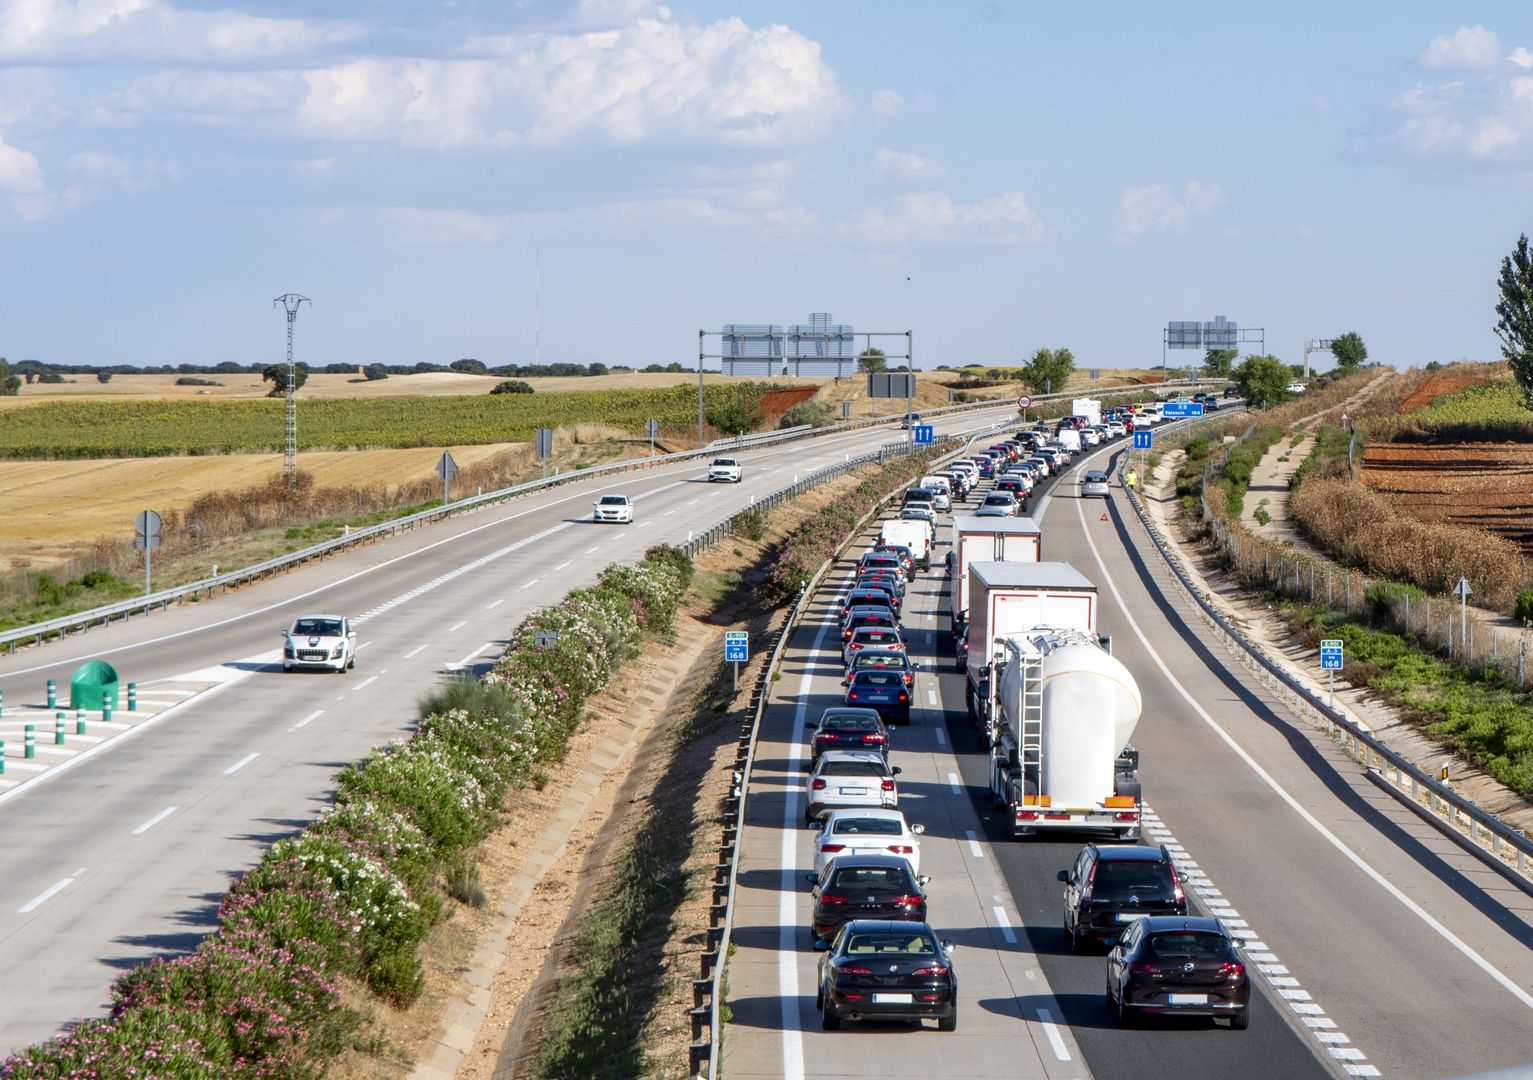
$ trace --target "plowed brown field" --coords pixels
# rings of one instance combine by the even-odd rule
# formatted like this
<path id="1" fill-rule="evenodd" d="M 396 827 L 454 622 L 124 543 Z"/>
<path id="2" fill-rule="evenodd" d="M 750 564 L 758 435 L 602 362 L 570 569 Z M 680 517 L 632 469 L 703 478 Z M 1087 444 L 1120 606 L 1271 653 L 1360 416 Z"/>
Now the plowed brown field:
<path id="1" fill-rule="evenodd" d="M 1390 497 L 1401 512 L 1423 521 L 1473 526 L 1486 529 L 1533 550 L 1533 445 L 1517 443 L 1456 443 L 1448 444 L 1381 444 L 1368 446 L 1363 456 L 1362 479 L 1370 488 Z"/>
<path id="2" fill-rule="evenodd" d="M 1428 406 L 1437 398 L 1489 381 L 1500 372 L 1488 370 L 1484 373 L 1468 374 L 1432 374 L 1397 405 L 1395 412 L 1403 415 Z"/>

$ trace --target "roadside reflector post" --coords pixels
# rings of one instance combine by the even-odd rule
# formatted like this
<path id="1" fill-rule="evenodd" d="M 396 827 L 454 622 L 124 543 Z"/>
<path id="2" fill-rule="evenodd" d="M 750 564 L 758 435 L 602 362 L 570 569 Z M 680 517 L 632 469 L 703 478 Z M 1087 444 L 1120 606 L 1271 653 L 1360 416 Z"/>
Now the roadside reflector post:
<path id="1" fill-rule="evenodd" d="M 136 682 L 129 681 L 128 686 L 128 712 L 136 711 L 137 699 L 137 691 Z"/>
<path id="2" fill-rule="evenodd" d="M 26 724 L 24 730 L 24 757 L 28 759 L 35 758 L 36 754 L 35 742 L 36 738 L 35 729 L 35 724 Z"/>
<path id="3" fill-rule="evenodd" d="M 0 776 L 3 776 L 5 771 L 5 743 L 0 739 Z"/>
<path id="4" fill-rule="evenodd" d="M 86 722 L 83 716 L 77 715 L 76 724 L 76 735 L 82 736 L 87 734 L 87 729 Z"/>
<path id="5" fill-rule="evenodd" d="M 3 690 L 0 690 L 0 717 L 3 717 L 4 713 L 4 708 L 3 703 L 4 699 Z"/>
<path id="6" fill-rule="evenodd" d="M 55 678 L 49 678 L 47 681 L 47 707 L 51 709 L 56 707 L 57 703 L 57 683 Z"/>
<path id="7" fill-rule="evenodd" d="M 111 723 L 113 708 L 112 703 L 109 699 L 103 701 L 102 712 L 102 720 L 107 723 Z"/>
<path id="8" fill-rule="evenodd" d="M 65 715 L 63 711 L 57 711 L 55 721 L 55 745 L 62 745 L 65 741 Z"/>

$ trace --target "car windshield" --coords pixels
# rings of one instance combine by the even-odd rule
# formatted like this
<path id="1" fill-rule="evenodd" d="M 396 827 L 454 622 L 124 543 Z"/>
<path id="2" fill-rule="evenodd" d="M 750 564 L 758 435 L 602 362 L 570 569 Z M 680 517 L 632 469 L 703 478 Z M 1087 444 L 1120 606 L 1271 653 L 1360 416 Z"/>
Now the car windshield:
<path id="1" fill-rule="evenodd" d="M 903 666 L 904 654 L 881 650 L 867 650 L 859 653 L 854 662 L 858 669 L 872 668 L 890 665 Z"/>
<path id="2" fill-rule="evenodd" d="M 827 760 L 822 762 L 819 772 L 821 776 L 854 777 L 882 778 L 885 773 L 884 767 L 876 761 L 850 760 Z"/>
<path id="3" fill-rule="evenodd" d="M 732 467 L 737 465 L 737 460 L 730 458 L 721 458 L 714 461 L 712 465 L 721 466 Z"/>
<path id="4" fill-rule="evenodd" d="M 1128 860 L 1104 860 L 1097 865 L 1092 883 L 1094 895 L 1104 899 L 1123 898 L 1136 893 L 1145 892 L 1151 895 L 1168 894 L 1172 891 L 1168 866 L 1159 862 Z"/>
<path id="5" fill-rule="evenodd" d="M 937 941 L 926 931 L 882 931 L 850 934 L 846 946 L 846 953 L 865 956 L 881 954 L 889 955 L 934 956 L 938 953 Z"/>
<path id="6" fill-rule="evenodd" d="M 832 731 L 859 732 L 869 732 L 878 730 L 879 723 L 874 717 L 854 716 L 846 716 L 830 716 L 823 718 L 821 725 L 823 730 Z"/>
<path id="7" fill-rule="evenodd" d="M 627 505 L 628 499 L 626 496 L 614 495 L 603 496 L 600 500 L 600 504 L 608 506 L 622 506 Z"/>
<path id="8" fill-rule="evenodd" d="M 858 672 L 857 681 L 860 686 L 887 687 L 897 687 L 903 685 L 903 677 L 896 673 L 874 670 Z"/>
<path id="9" fill-rule="evenodd" d="M 1086 482 L 1091 483 L 1101 483 L 1107 480 L 1106 475 L 1100 472 L 1088 472 L 1085 477 Z"/>
<path id="10" fill-rule="evenodd" d="M 1008 493 L 1002 492 L 992 492 L 984 499 L 984 505 L 998 505 L 1002 506 L 1011 505 L 1014 501 L 1012 497 Z"/>
<path id="11" fill-rule="evenodd" d="M 295 622 L 292 632 L 296 635 L 325 636 L 340 636 L 342 632 L 342 623 L 339 619 L 301 618 Z"/>
<path id="12" fill-rule="evenodd" d="M 908 886 L 906 874 L 902 867 L 843 867 L 836 870 L 826 888 L 835 891 L 848 891 L 854 893 L 905 892 Z"/>
<path id="13" fill-rule="evenodd" d="M 904 829 L 902 823 L 897 820 L 881 818 L 850 818 L 835 821 L 832 831 L 836 835 L 856 835 L 863 834 L 903 836 Z"/>
<path id="14" fill-rule="evenodd" d="M 1155 934 L 1147 939 L 1147 951 L 1157 959 L 1168 960 L 1221 960 L 1227 956 L 1229 947 L 1228 940 L 1218 933 L 1191 931 L 1178 931 Z"/>

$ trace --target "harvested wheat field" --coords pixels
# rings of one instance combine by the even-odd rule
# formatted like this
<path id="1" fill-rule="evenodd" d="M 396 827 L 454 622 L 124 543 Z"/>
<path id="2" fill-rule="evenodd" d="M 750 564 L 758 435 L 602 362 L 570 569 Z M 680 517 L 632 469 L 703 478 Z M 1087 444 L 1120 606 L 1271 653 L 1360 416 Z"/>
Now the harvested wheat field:
<path id="1" fill-rule="evenodd" d="M 1363 456 L 1362 479 L 1370 488 L 1388 497 L 1399 512 L 1422 521 L 1466 525 L 1486 529 L 1533 551 L 1533 445 L 1516 443 L 1470 443 L 1414 444 L 1369 444 Z"/>
<path id="2" fill-rule="evenodd" d="M 60 563 L 92 547 L 98 536 L 131 538 L 135 513 L 144 509 L 181 510 L 208 491 L 249 489 L 283 473 L 283 457 L 279 454 L 230 455 L 52 461 L 14 461 L 6 463 L 6 483 L 0 487 L 0 544 L 13 554 L 21 551 L 34 569 Z M 300 467 L 313 474 L 318 485 L 329 487 L 361 487 L 383 482 L 391 485 L 431 476 L 443 450 L 439 448 L 346 451 L 300 454 Z M 468 468 L 522 444 L 488 444 L 450 448 L 459 468 Z"/>

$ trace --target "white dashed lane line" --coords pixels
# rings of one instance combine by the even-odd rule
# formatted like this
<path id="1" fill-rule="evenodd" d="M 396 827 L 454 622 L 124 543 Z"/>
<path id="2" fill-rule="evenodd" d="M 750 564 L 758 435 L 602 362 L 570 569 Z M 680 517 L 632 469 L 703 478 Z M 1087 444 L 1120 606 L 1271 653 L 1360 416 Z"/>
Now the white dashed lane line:
<path id="1" fill-rule="evenodd" d="M 63 879 L 51 886 L 42 893 L 18 909 L 18 914 L 28 914 L 68 887 L 83 873 L 85 868 L 80 868 L 71 876 Z"/>
<path id="2" fill-rule="evenodd" d="M 485 610 L 491 610 L 504 602 L 505 598 L 503 597 L 492 602 L 486 606 Z"/>
<path id="3" fill-rule="evenodd" d="M 1007 944 L 1015 944 L 1018 940 L 1010 921 L 1003 908 L 998 905 L 992 909 L 998 926 Z"/>
<path id="4" fill-rule="evenodd" d="M 324 710 L 316 710 L 296 723 L 291 730 L 296 730 L 304 727 L 323 714 Z"/>
<path id="5" fill-rule="evenodd" d="M 360 690 L 365 688 L 378 679 L 379 675 L 373 675 L 356 684 L 354 688 L 356 690 Z"/>
<path id="6" fill-rule="evenodd" d="M 553 568 L 553 572 L 561 571 L 571 565 L 572 560 L 566 560 Z"/>
<path id="7" fill-rule="evenodd" d="M 1071 1060 L 1071 1056 L 1062 1039 L 1057 1026 L 1053 1020 L 1052 1013 L 1047 1009 L 1037 1009 L 1036 1013 L 1039 1023 L 1043 1028 L 1053 1051 L 1057 1059 L 1062 1062 Z"/>
<path id="8" fill-rule="evenodd" d="M 539 579 L 531 579 L 523 584 L 520 588 L 522 590 L 528 589 L 539 583 Z"/>
<path id="9" fill-rule="evenodd" d="M 447 632 L 452 633 L 462 628 L 466 624 L 466 620 L 458 622 L 452 626 L 448 628 Z"/>
<path id="10" fill-rule="evenodd" d="M 971 855 L 978 860 L 984 858 L 984 853 L 980 844 L 974 831 L 968 830 L 966 835 Z"/>
<path id="11" fill-rule="evenodd" d="M 133 835 L 141 835 L 151 829 L 156 825 L 174 813 L 179 807 L 172 806 L 163 810 L 140 825 L 131 831 Z"/>
<path id="12" fill-rule="evenodd" d="M 252 752 L 240 760 L 223 771 L 223 775 L 232 775 L 255 760 L 259 756 L 259 752 Z"/>
<path id="13" fill-rule="evenodd" d="M 403 658 L 408 659 L 412 658 L 429 647 L 429 643 L 424 643 L 404 655 Z"/>
<path id="14" fill-rule="evenodd" d="M 953 794 L 962 794 L 964 789 L 956 773 L 949 772 L 947 777 L 951 790 Z"/>

